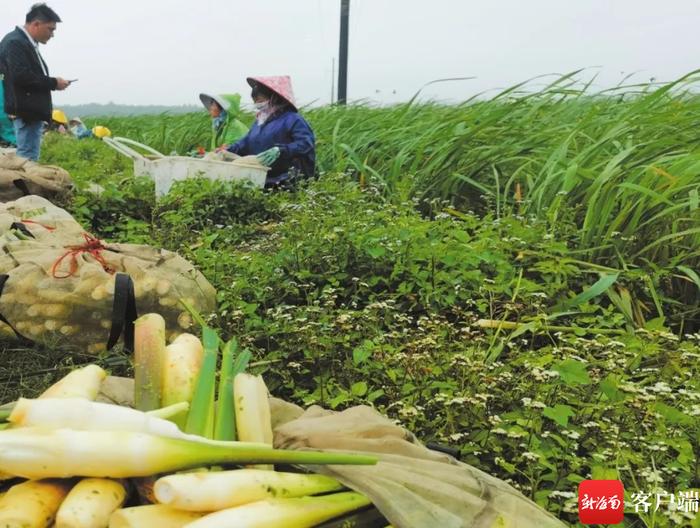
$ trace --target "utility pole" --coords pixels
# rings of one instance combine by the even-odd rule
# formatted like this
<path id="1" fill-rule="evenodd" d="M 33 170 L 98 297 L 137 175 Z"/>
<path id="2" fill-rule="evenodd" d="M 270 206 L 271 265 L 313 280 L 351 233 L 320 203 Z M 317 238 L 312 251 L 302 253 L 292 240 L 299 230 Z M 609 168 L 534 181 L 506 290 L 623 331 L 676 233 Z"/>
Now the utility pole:
<path id="1" fill-rule="evenodd" d="M 349 20 L 350 0 L 341 0 L 340 19 L 340 32 L 339 55 L 338 88 L 337 104 L 345 105 L 347 97 L 347 78 L 348 56 L 349 24 Z"/>
<path id="2" fill-rule="evenodd" d="M 332 82 L 330 100 L 331 106 L 334 102 L 335 94 L 335 57 L 333 57 L 332 60 Z"/>

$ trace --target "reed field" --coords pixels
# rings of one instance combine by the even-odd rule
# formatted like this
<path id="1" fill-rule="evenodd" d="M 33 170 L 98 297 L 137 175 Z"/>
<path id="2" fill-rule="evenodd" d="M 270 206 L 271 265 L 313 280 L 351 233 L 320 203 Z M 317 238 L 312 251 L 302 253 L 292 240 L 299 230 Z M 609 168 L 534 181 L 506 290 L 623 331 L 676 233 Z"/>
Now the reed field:
<path id="1" fill-rule="evenodd" d="M 621 478 L 629 506 L 644 493 L 684 493 L 700 489 L 700 116 L 699 75 L 695 72 L 669 84 L 628 84 L 600 92 L 576 74 L 542 78 L 451 105 L 415 100 L 388 108 L 359 104 L 301 110 L 316 132 L 319 177 L 290 192 L 271 193 L 198 179 L 180 183 L 156 204 L 150 180 L 133 178 L 132 162 L 95 139 L 80 140 L 54 135 L 45 139 L 41 160 L 69 169 L 78 189 L 65 207 L 94 235 L 110 241 L 146 243 L 175 251 L 194 263 L 218 290 L 218 309 L 211 322 L 226 338 L 235 337 L 254 352 L 254 370 L 263 374 L 273 394 L 302 405 L 318 404 L 335 409 L 366 403 L 399 420 L 424 441 L 436 441 L 455 449 L 463 461 L 506 480 L 560 518 L 575 525 L 577 483 L 588 478 Z M 0 354 L 0 401 L 37 393 L 71 366 L 95 359 L 71 346 L 27 349 L 8 342 Z M 199 114 L 84 119 L 164 152 L 185 154 L 208 142 L 209 117 Z M 700 515 L 661 508 L 647 513 L 628 506 L 625 527 L 700 526 Z M 99 364 L 121 375 L 131 372 L 130 359 L 117 349 L 99 356 Z M 104 190 L 98 195 L 88 189 L 98 183 Z"/>

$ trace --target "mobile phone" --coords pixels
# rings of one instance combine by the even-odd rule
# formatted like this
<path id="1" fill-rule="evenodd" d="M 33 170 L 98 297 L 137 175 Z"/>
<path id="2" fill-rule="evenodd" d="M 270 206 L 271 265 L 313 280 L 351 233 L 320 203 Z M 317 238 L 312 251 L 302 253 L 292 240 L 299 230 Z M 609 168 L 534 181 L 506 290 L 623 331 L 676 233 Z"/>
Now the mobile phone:
<path id="1" fill-rule="evenodd" d="M 70 84 L 71 84 L 79 80 L 80 79 L 74 79 L 66 81 Z"/>

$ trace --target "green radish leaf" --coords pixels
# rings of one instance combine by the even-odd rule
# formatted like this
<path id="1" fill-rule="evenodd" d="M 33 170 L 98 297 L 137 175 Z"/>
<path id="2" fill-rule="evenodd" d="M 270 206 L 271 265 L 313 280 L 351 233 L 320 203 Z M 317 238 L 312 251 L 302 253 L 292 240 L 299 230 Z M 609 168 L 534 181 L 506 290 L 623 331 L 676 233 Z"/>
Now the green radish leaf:
<path id="1" fill-rule="evenodd" d="M 235 416 L 233 394 L 233 368 L 234 356 L 238 348 L 238 343 L 234 337 L 224 345 L 222 353 L 221 368 L 219 376 L 219 383 L 214 428 L 214 439 L 225 441 L 232 441 L 236 439 Z"/>
<path id="2" fill-rule="evenodd" d="M 204 325 L 203 329 L 202 338 L 203 347 L 205 351 L 210 350 L 214 350 L 218 349 L 220 343 L 220 339 L 216 331 L 210 327 Z"/>
<path id="3" fill-rule="evenodd" d="M 211 438 L 213 434 L 213 426 L 216 374 L 216 368 L 219 352 L 220 339 L 216 331 L 205 325 L 202 329 L 202 338 L 204 353 L 199 375 L 196 383 L 189 414 L 185 428 L 185 432 Z"/>

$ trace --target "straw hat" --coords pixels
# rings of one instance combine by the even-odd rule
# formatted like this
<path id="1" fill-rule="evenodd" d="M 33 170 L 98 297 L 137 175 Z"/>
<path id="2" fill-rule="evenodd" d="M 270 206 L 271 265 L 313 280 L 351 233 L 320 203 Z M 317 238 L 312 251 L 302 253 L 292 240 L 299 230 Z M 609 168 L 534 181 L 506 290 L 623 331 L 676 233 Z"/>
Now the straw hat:
<path id="1" fill-rule="evenodd" d="M 248 77 L 246 80 L 251 87 L 254 87 L 255 83 L 261 84 L 278 95 L 288 103 L 297 111 L 297 108 L 290 77 L 285 75 L 286 76 L 266 76 Z"/>
<path id="2" fill-rule="evenodd" d="M 199 95 L 200 100 L 207 110 L 208 110 L 213 102 L 216 102 L 224 111 L 228 111 L 230 106 L 230 102 L 218 95 L 213 95 L 201 93 Z"/>

